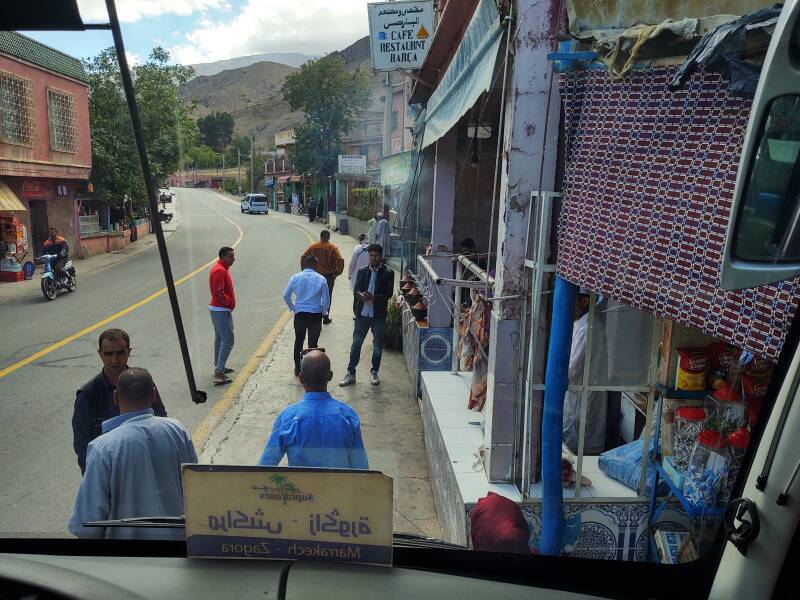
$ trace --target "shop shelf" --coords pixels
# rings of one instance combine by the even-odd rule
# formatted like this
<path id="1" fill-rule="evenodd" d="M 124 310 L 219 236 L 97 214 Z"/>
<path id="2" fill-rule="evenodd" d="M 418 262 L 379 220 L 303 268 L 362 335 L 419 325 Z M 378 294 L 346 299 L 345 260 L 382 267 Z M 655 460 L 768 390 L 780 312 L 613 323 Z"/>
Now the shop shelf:
<path id="1" fill-rule="evenodd" d="M 704 399 L 707 393 L 706 391 L 693 391 L 677 390 L 673 388 L 669 388 L 661 384 L 656 384 L 656 389 L 659 395 L 665 398 L 671 399 L 690 400 L 700 400 Z"/>

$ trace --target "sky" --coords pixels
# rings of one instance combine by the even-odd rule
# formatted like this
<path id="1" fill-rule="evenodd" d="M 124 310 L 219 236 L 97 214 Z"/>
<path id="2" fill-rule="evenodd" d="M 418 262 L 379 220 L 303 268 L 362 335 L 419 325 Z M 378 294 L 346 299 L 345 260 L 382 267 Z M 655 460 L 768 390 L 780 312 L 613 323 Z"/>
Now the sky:
<path id="1" fill-rule="evenodd" d="M 129 61 L 136 63 L 145 59 L 154 46 L 160 45 L 168 50 L 174 62 L 192 64 L 268 52 L 292 52 L 310 55 L 320 55 L 344 48 L 368 33 L 367 0 L 117 0 L 117 10 L 120 17 L 123 38 Z M 89 57 L 114 44 L 109 31 L 89 31 L 85 32 L 23 32 L 31 37 L 78 58 Z M 104 0 L 77 0 L 83 22 L 108 22 Z"/>

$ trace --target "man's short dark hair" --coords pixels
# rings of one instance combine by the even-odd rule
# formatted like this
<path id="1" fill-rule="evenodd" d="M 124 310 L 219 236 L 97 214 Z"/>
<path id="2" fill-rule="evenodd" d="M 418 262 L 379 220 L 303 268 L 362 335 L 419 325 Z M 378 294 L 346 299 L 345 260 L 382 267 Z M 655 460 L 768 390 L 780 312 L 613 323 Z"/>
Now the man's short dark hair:
<path id="1" fill-rule="evenodd" d="M 381 245 L 376 243 L 371 243 L 367 248 L 368 252 L 376 252 L 382 256 L 383 254 L 383 249 Z"/>
<path id="2" fill-rule="evenodd" d="M 146 404 L 152 401 L 154 385 L 152 377 L 146 369 L 133 367 L 122 372 L 117 381 L 117 393 L 126 400 L 133 403 Z"/>
<path id="3" fill-rule="evenodd" d="M 302 264 L 304 269 L 307 268 L 314 269 L 319 263 L 318 258 L 314 255 L 308 255 L 303 259 Z"/>
<path id="4" fill-rule="evenodd" d="M 330 360 L 326 354 L 319 351 L 315 352 L 311 351 L 302 358 L 300 373 L 302 377 L 303 384 L 310 388 L 316 388 L 325 389 L 330 378 L 331 368 Z"/>
<path id="5" fill-rule="evenodd" d="M 358 239 L 361 243 L 362 242 L 368 237 L 366 233 L 360 233 L 358 237 Z"/>
<path id="6" fill-rule="evenodd" d="M 321 230 L 320 235 L 321 238 L 326 238 L 326 239 L 330 238 L 330 234 L 331 234 L 330 230 L 326 229 L 322 229 L 324 230 Z"/>
<path id="7" fill-rule="evenodd" d="M 112 342 L 121 339 L 126 343 L 126 347 L 130 350 L 130 338 L 128 333 L 122 329 L 112 328 L 104 331 L 100 334 L 98 342 L 98 349 L 102 351 L 102 345 L 104 341 L 110 341 Z"/>
<path id="8" fill-rule="evenodd" d="M 234 251 L 234 249 L 230 247 L 225 246 L 220 248 L 218 255 L 220 259 L 224 258 L 227 254 Z"/>

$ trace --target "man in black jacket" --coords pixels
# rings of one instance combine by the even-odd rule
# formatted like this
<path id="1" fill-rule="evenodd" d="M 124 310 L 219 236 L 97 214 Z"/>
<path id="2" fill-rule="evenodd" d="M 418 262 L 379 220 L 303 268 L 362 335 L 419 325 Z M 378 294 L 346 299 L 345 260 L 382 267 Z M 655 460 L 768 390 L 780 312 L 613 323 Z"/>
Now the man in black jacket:
<path id="1" fill-rule="evenodd" d="M 103 368 L 99 374 L 93 378 L 77 391 L 72 422 L 74 441 L 73 445 L 82 475 L 85 471 L 86 463 L 86 455 L 88 444 L 102 433 L 101 426 L 102 422 L 119 414 L 119 408 L 114 401 L 114 394 L 117 380 L 122 372 L 128 368 L 128 361 L 131 351 L 129 334 L 121 329 L 107 329 L 100 334 L 98 345 L 98 353 L 103 363 Z M 157 391 L 152 407 L 156 416 L 167 417 L 167 412 Z"/>
<path id="2" fill-rule="evenodd" d="M 361 348 L 369 329 L 373 335 L 373 349 L 370 381 L 372 385 L 379 385 L 380 381 L 378 374 L 382 353 L 382 341 L 387 312 L 387 304 L 394 291 L 394 272 L 383 263 L 383 250 L 381 245 L 372 243 L 367 248 L 370 259 L 369 265 L 361 268 L 357 273 L 354 286 L 354 299 L 353 308 L 356 319 L 347 374 L 339 383 L 340 387 L 356 383 L 356 368 L 360 359 Z"/>

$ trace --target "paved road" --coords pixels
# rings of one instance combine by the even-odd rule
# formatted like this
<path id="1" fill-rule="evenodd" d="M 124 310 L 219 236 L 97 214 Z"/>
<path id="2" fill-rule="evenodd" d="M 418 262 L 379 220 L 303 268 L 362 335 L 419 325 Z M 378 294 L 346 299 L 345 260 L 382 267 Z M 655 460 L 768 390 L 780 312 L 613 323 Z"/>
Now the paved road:
<path id="1" fill-rule="evenodd" d="M 66 522 L 80 477 L 72 446 L 71 420 L 75 390 L 99 371 L 101 364 L 95 350 L 100 329 L 84 335 L 0 379 L 0 536 L 35 532 L 42 535 L 66 535 Z M 181 216 L 179 231 L 167 242 L 175 279 L 191 273 L 215 257 L 220 246 L 233 244 L 242 236 L 232 271 L 237 294 L 235 318 L 236 345 L 228 365 L 238 370 L 245 364 L 285 310 L 281 296 L 287 278 L 298 269 L 298 257 L 310 241 L 306 233 L 273 215 L 245 215 L 237 206 L 209 190 L 178 189 Z M 0 371 L 148 297 L 164 286 L 157 250 L 134 257 L 112 269 L 80 278 L 75 294 L 62 294 L 55 302 L 46 302 L 38 290 L 27 297 L 0 305 Z M 198 385 L 209 393 L 208 403 L 198 406 L 190 401 L 167 295 L 161 295 L 102 327 L 120 327 L 131 333 L 134 352 L 130 364 L 147 368 L 152 372 L 169 413 L 193 432 L 227 389 L 213 386 L 213 337 L 208 310 L 207 268 L 178 286 L 178 294 Z"/>

